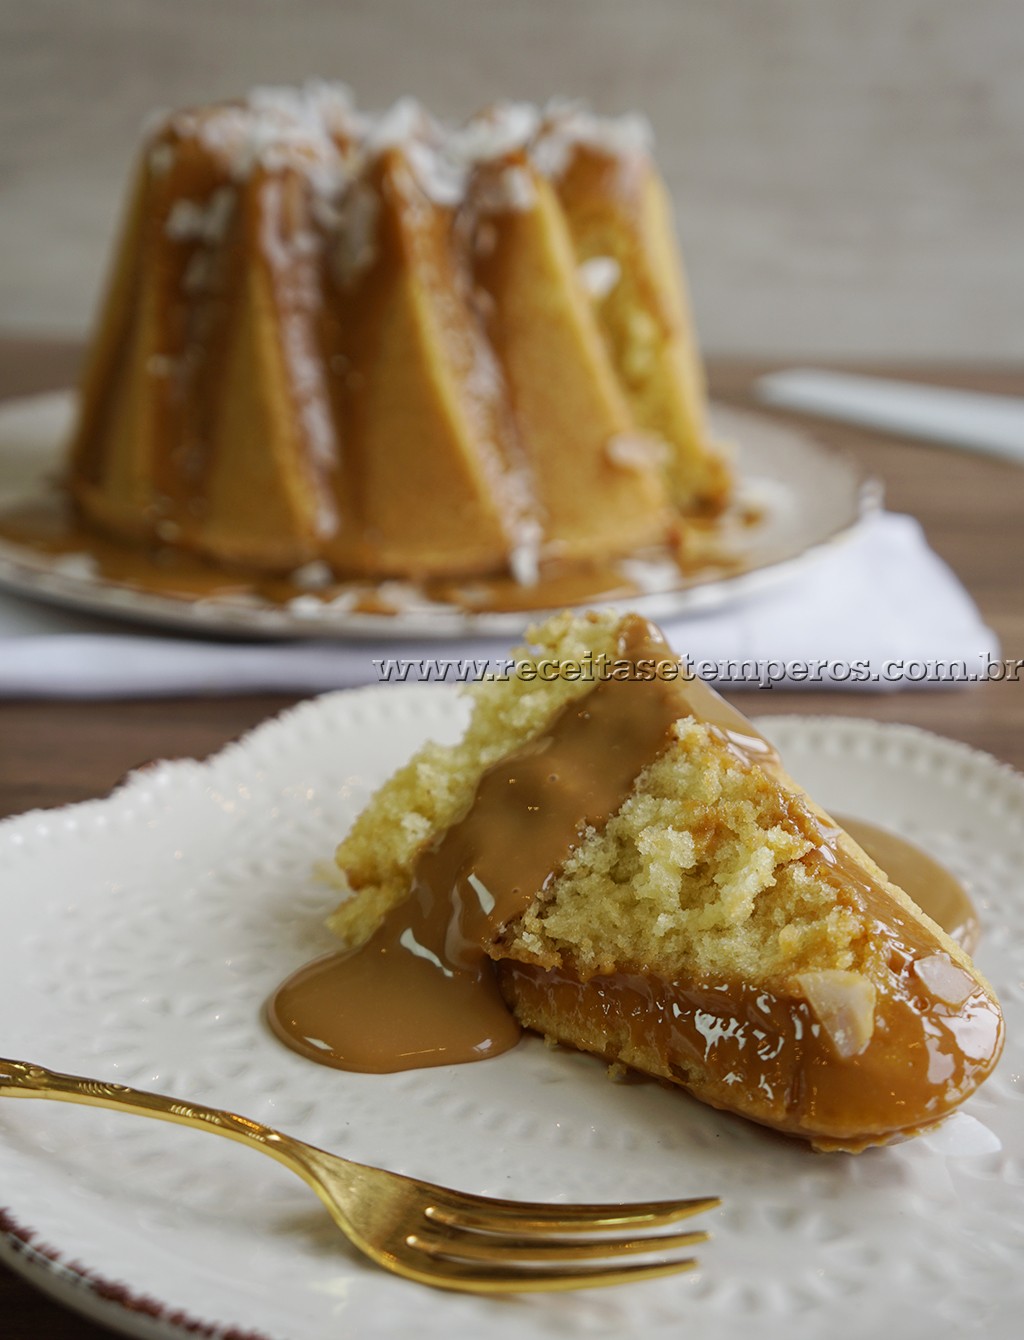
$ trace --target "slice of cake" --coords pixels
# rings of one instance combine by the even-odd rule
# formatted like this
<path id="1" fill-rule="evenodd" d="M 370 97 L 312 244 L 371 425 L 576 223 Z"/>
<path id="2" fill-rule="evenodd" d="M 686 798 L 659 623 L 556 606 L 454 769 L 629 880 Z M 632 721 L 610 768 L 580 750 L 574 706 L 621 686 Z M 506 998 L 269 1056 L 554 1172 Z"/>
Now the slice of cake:
<path id="1" fill-rule="evenodd" d="M 1002 1019 L 994 994 L 967 957 L 786 774 L 774 750 L 739 713 L 683 669 L 656 629 L 636 616 L 558 616 L 534 632 L 513 676 L 479 683 L 467 732 L 455 746 L 427 745 L 379 790 L 338 849 L 337 862 L 352 892 L 329 923 L 349 947 L 329 964 L 333 985 L 322 998 L 335 1030 L 318 1059 L 353 1068 L 385 1070 L 483 1057 L 513 1045 L 517 1023 L 553 1039 L 676 1083 L 713 1105 L 826 1147 L 860 1148 L 931 1126 L 965 1099 L 993 1068 L 1002 1046 Z M 279 1013 L 296 1019 L 300 992 Z"/>
<path id="2" fill-rule="evenodd" d="M 676 547 L 688 517 L 721 507 L 731 482 L 705 427 L 703 383 L 667 199 L 638 119 L 604 120 L 570 106 L 496 105 L 459 128 L 443 127 L 410 99 L 377 117 L 358 111 L 344 86 L 313 83 L 301 89 L 258 89 L 239 101 L 170 113 L 151 128 L 143 147 L 112 276 L 82 379 L 79 419 L 70 452 L 68 486 L 82 517 L 101 533 L 132 544 L 169 547 L 241 570 L 281 572 L 318 560 L 340 578 L 510 577 L 528 586 L 543 562 L 591 564 L 657 545 Z"/>

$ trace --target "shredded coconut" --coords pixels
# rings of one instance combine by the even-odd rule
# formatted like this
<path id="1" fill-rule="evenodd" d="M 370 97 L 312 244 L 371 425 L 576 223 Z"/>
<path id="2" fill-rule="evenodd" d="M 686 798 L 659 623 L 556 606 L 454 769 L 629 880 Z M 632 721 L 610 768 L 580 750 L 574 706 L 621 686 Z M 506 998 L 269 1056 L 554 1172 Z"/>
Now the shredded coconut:
<path id="1" fill-rule="evenodd" d="M 670 558 L 648 560 L 635 558 L 627 558 L 619 561 L 618 570 L 625 579 L 633 583 L 641 594 L 654 594 L 675 589 L 680 585 L 681 575 L 679 565 Z"/>
<path id="2" fill-rule="evenodd" d="M 405 146 L 415 138 L 427 136 L 434 127 L 433 121 L 425 109 L 414 97 L 403 97 L 384 113 L 368 120 L 368 129 L 365 139 L 365 152 L 370 157 L 377 156 L 389 148 Z"/>
<path id="3" fill-rule="evenodd" d="M 324 617 L 327 608 L 322 600 L 316 596 L 309 594 L 304 594 L 292 598 L 286 602 L 286 608 L 291 615 L 301 619 L 319 619 Z"/>
<path id="4" fill-rule="evenodd" d="M 565 172 L 571 162 L 576 146 L 581 144 L 617 157 L 625 158 L 648 154 L 653 142 L 653 133 L 648 119 L 637 113 L 629 113 L 616 117 L 598 116 L 584 104 L 554 100 L 545 109 L 544 124 L 530 153 L 540 170 L 552 178 L 557 178 Z"/>
<path id="5" fill-rule="evenodd" d="M 464 166 L 438 146 L 422 140 L 413 140 L 406 148 L 406 154 L 418 184 L 432 202 L 445 208 L 453 208 L 459 205 L 464 197 L 466 186 L 466 174 Z"/>
<path id="6" fill-rule="evenodd" d="M 375 590 L 375 594 L 383 604 L 390 606 L 400 613 L 410 613 L 429 609 L 431 604 L 420 588 L 413 583 L 395 580 L 389 580 L 378 584 Z"/>
<path id="7" fill-rule="evenodd" d="M 337 210 L 336 245 L 332 256 L 336 278 L 343 288 L 350 286 L 373 264 L 377 254 L 376 235 L 379 201 L 375 192 L 366 182 L 359 181 L 354 183 L 343 197 Z"/>
<path id="8" fill-rule="evenodd" d="M 525 212 L 533 208 L 536 203 L 536 190 L 528 169 L 518 165 L 510 165 L 491 174 L 478 184 L 473 197 L 474 206 L 481 215 L 501 213 L 510 211 Z"/>
<path id="9" fill-rule="evenodd" d="M 516 544 L 510 555 L 509 564 L 512 575 L 518 586 L 535 586 L 539 579 L 539 567 L 540 545 L 542 537 L 540 524 L 534 521 L 527 521 L 520 526 Z"/>
<path id="10" fill-rule="evenodd" d="M 635 432 L 614 434 L 607 439 L 605 446 L 605 457 L 614 465 L 623 469 L 643 471 L 667 465 L 670 455 L 670 447 L 663 439 L 653 434 Z"/>
<path id="11" fill-rule="evenodd" d="M 499 103 L 468 121 L 465 125 L 453 131 L 449 138 L 450 151 L 455 157 L 468 164 L 492 161 L 527 148 L 536 134 L 540 124 L 540 113 L 536 107 L 525 103 Z"/>
<path id="12" fill-rule="evenodd" d="M 183 198 L 176 201 L 169 212 L 165 225 L 165 233 L 174 241 L 197 241 L 206 244 L 217 244 L 225 238 L 236 201 L 236 191 L 230 187 L 223 186 L 215 189 L 206 200 L 201 202 Z"/>
<path id="13" fill-rule="evenodd" d="M 599 301 L 605 298 L 615 288 L 621 277 L 621 268 L 617 260 L 608 256 L 595 256 L 584 261 L 577 267 L 582 284 L 592 298 Z"/>
<path id="14" fill-rule="evenodd" d="M 328 564 L 322 560 L 314 560 L 294 570 L 291 574 L 291 580 L 294 585 L 305 590 L 321 590 L 331 585 L 334 579 L 332 571 Z"/>
<path id="15" fill-rule="evenodd" d="M 84 553 L 69 553 L 56 558 L 51 565 L 52 571 L 73 580 L 91 580 L 99 574 L 99 566 L 97 560 L 91 555 Z"/>
<path id="16" fill-rule="evenodd" d="M 312 79 L 298 88 L 256 87 L 243 100 L 202 109 L 160 115 L 151 125 L 150 167 L 155 173 L 169 170 L 175 158 L 174 138 L 194 137 L 222 162 L 231 179 L 240 184 L 258 170 L 274 175 L 296 170 L 308 186 L 310 221 L 331 246 L 336 275 L 343 285 L 351 284 L 374 262 L 380 201 L 366 177 L 366 167 L 389 149 L 401 149 L 415 184 L 431 204 L 458 209 L 473 184 L 473 209 L 478 218 L 505 211 L 528 210 L 537 202 L 532 171 L 555 177 L 566 168 L 575 143 L 595 144 L 612 153 L 634 153 L 649 141 L 649 128 L 642 117 L 601 118 L 579 103 L 552 102 L 544 110 L 522 102 L 500 102 L 455 129 L 437 122 L 415 98 L 403 98 L 380 114 L 359 113 L 346 85 Z M 214 244 L 223 237 L 235 208 L 235 192 L 221 186 L 206 200 L 178 200 L 167 217 L 166 232 L 173 241 Z M 594 257 L 581 266 L 581 281 L 596 299 L 605 296 L 618 280 L 618 267 L 611 257 Z M 291 254 L 319 247 L 317 235 L 294 232 L 287 243 Z M 210 271 L 198 263 L 187 276 L 188 287 L 199 290 L 210 283 Z M 485 251 L 491 233 L 478 229 L 478 245 Z"/>

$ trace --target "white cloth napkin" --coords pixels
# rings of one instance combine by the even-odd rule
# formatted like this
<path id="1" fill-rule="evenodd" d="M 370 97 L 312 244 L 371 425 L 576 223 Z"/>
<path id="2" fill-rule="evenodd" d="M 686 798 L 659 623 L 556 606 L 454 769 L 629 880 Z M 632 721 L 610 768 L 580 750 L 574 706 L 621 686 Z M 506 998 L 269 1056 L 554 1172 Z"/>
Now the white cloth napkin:
<path id="1" fill-rule="evenodd" d="M 954 683 L 983 678 L 999 653 L 999 643 L 952 572 L 929 548 L 918 523 L 911 517 L 882 513 L 869 519 L 852 535 L 797 571 L 792 579 L 740 604 L 662 624 L 672 645 L 700 673 L 720 684 L 886 691 L 938 684 L 949 688 L 948 672 L 932 667 L 953 665 Z M 449 679 L 472 674 L 474 662 L 501 660 L 509 648 L 496 640 L 412 642 L 408 641 L 224 642 L 161 634 L 0 594 L 0 695 L 11 697 L 125 698 L 274 691 L 303 694 L 384 681 L 390 672 L 392 680 Z"/>

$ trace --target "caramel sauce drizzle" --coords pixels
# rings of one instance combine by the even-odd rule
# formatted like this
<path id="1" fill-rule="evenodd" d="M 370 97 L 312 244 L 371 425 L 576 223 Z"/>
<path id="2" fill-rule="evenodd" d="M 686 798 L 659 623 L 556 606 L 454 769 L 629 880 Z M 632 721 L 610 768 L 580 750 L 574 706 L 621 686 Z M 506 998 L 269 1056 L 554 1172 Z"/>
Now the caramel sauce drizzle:
<path id="1" fill-rule="evenodd" d="M 579 1043 L 595 1053 L 683 1085 L 700 1084 L 702 1097 L 716 1107 L 739 1109 L 749 1118 L 787 1133 L 812 1136 L 818 1148 L 856 1149 L 899 1132 L 910 1133 L 935 1123 L 978 1085 L 997 1059 L 1002 1039 L 1001 1014 L 981 987 L 964 973 L 965 999 L 955 1003 L 930 998 L 913 970 L 915 959 L 935 953 L 934 940 L 891 935 L 895 980 L 892 996 L 879 1004 L 874 1039 L 861 1053 L 838 1061 L 831 1042 L 805 999 L 734 982 L 667 981 L 637 972 L 597 976 L 584 981 L 570 972 L 505 960 L 497 964 L 502 988 L 527 1026 L 547 1017 L 570 1018 L 585 1032 Z"/>
<path id="2" fill-rule="evenodd" d="M 640 771 L 667 746 L 671 727 L 683 712 L 675 683 L 653 679 L 605 680 L 561 710 L 543 732 L 484 772 L 468 812 L 418 858 L 408 899 L 392 908 L 373 937 L 357 949 L 332 954 L 301 970 L 277 991 L 267 1008 L 270 1025 L 288 1044 L 322 1062 L 343 1068 L 378 1072 L 482 1059 L 508 1049 L 518 1040 L 520 1030 L 503 1002 L 487 952 L 502 928 L 519 917 L 560 868 L 587 829 L 601 829 L 626 800 Z M 634 618 L 625 629 L 618 652 L 635 665 L 649 635 L 643 621 Z M 674 659 L 666 646 L 660 657 Z"/>
<path id="3" fill-rule="evenodd" d="M 837 815 L 835 820 L 868 854 L 893 882 L 909 894 L 916 904 L 968 953 L 974 953 L 980 937 L 980 923 L 977 910 L 963 885 L 953 874 L 914 843 L 883 828 L 862 819 Z"/>

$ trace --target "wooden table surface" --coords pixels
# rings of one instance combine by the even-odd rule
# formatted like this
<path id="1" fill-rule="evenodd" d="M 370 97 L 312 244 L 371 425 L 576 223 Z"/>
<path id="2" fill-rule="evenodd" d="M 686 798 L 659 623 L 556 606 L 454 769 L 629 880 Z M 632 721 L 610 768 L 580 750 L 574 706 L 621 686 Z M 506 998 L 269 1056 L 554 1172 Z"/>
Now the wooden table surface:
<path id="1" fill-rule="evenodd" d="M 241 697 L 99 702 L 0 702 L 0 816 L 105 795 L 132 767 L 154 758 L 203 757 L 296 700 L 280 694 Z M 1006 463 L 900 441 L 861 430 L 824 424 L 814 426 L 821 439 L 852 452 L 884 481 L 889 508 L 914 514 L 923 524 L 933 548 L 954 568 L 1003 642 L 1004 656 L 1024 658 L 1024 471 Z M 768 690 L 730 695 L 744 712 L 830 713 L 911 723 L 972 744 L 1024 770 L 1024 676 L 1017 682 L 984 683 L 951 690 L 931 688 L 887 694 Z M 110 1334 L 53 1304 L 0 1266 L 0 1334 L 7 1340 L 89 1340 Z M 80 351 L 73 345 L 0 338 L 0 398 L 66 385 L 73 375 Z M 951 367 L 880 369 L 937 383 L 1024 395 L 1024 371 Z M 749 406 L 751 381 L 766 365 L 723 363 L 710 367 L 712 391 L 722 402 Z"/>

